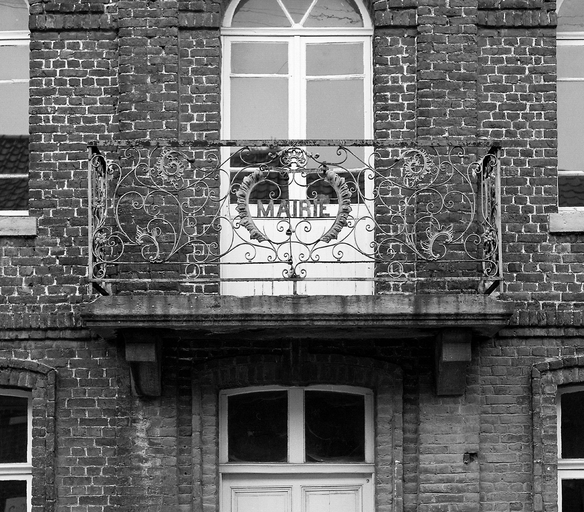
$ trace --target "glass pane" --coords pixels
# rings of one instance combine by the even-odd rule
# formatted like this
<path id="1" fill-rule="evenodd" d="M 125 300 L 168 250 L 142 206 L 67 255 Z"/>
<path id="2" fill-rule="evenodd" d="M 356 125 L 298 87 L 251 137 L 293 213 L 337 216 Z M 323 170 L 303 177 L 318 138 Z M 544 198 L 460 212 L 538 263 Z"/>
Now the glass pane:
<path id="1" fill-rule="evenodd" d="M 232 27 L 290 27 L 291 24 L 283 11 L 277 1 L 273 0 L 243 0 L 237 7 L 234 14 L 232 22 Z"/>
<path id="2" fill-rule="evenodd" d="M 584 480 L 562 480 L 562 512 L 584 512 Z"/>
<path id="3" fill-rule="evenodd" d="M 288 132 L 288 80 L 284 78 L 249 78 L 233 77 L 231 81 L 231 139 L 258 139 L 287 138 Z"/>
<path id="4" fill-rule="evenodd" d="M 338 204 L 338 197 L 332 186 L 318 173 L 311 173 L 307 175 L 307 198 L 323 202 L 325 204 Z M 364 193 L 364 187 L 365 173 L 362 172 L 358 173 L 344 172 L 336 170 L 337 174 L 343 178 L 351 191 L 351 202 L 353 205 L 360 203 Z"/>
<path id="5" fill-rule="evenodd" d="M 28 30 L 28 7 L 25 0 L 3 0 L 0 3 L 0 31 Z"/>
<path id="6" fill-rule="evenodd" d="M 584 411 L 584 391 L 583 392 L 565 393 L 561 395 L 561 428 L 562 458 L 584 458 L 584 444 L 582 441 L 582 432 L 584 432 L 584 414 L 581 413 Z"/>
<path id="7" fill-rule="evenodd" d="M 558 78 L 584 78 L 584 45 L 565 45 L 558 41 L 557 51 L 558 69 Z"/>
<path id="8" fill-rule="evenodd" d="M 582 138 L 584 134 L 584 82 L 560 82 L 557 84 L 558 102 L 558 169 L 566 171 L 580 171 L 584 170 L 580 151 L 582 143 Z"/>
<path id="9" fill-rule="evenodd" d="M 306 49 L 307 55 L 307 76 L 313 76 L 334 75 L 363 74 L 363 48 L 362 43 L 353 43 L 349 44 L 335 43 L 327 44 L 308 44 Z"/>
<path id="10" fill-rule="evenodd" d="M 27 426 L 28 416 L 28 400 L 22 397 L 4 396 L 0 396 L 0 463 L 10 463 L 27 462 L 27 450 L 28 430 Z"/>
<path id="11" fill-rule="evenodd" d="M 359 139 L 364 137 L 364 103 L 363 80 L 359 79 L 333 80 L 308 81 L 307 86 L 307 138 L 352 139 Z"/>
<path id="12" fill-rule="evenodd" d="M 300 23 L 304 15 L 311 4 L 313 0 L 284 0 L 283 2 L 285 6 L 295 23 Z"/>
<path id="13" fill-rule="evenodd" d="M 584 207 L 584 174 L 578 176 L 562 175 L 558 175 L 559 201 L 559 207 Z"/>
<path id="14" fill-rule="evenodd" d="M 564 0 L 561 4 L 558 14 L 558 31 L 584 31 L 584 2 L 581 0 Z"/>
<path id="15" fill-rule="evenodd" d="M 20 83 L 0 83 L 0 111 L 3 115 L 0 115 L 0 134 L 13 135 L 28 135 L 29 130 L 28 123 L 28 82 Z"/>
<path id="16" fill-rule="evenodd" d="M 20 45 L 18 46 L 0 46 L 0 80 L 15 79 L 29 79 L 29 50 L 28 45 Z"/>
<path id="17" fill-rule="evenodd" d="M 232 73 L 237 74 L 286 74 L 288 71 L 288 43 L 258 42 L 253 43 L 233 43 L 231 60 L 232 64 Z"/>
<path id="18" fill-rule="evenodd" d="M 26 512 L 27 508 L 27 486 L 26 481 L 20 480 L 0 480 L 0 510 L 8 512 Z"/>
<path id="19" fill-rule="evenodd" d="M 2 174 L 28 174 L 29 156 L 29 136 L 9 136 L 0 134 L 0 178 Z"/>
<path id="20" fill-rule="evenodd" d="M 305 395 L 305 422 L 306 462 L 361 462 L 365 460 L 365 411 L 364 396 L 360 395 L 322 391 L 314 391 L 306 390 Z"/>
<path id="21" fill-rule="evenodd" d="M 288 441 L 287 436 L 288 403 L 286 391 L 271 391 L 228 396 L 228 461 L 233 462 L 286 462 Z"/>
<path id="22" fill-rule="evenodd" d="M 15 178 L 13 179 L 0 179 L 0 210 L 28 210 L 28 178 Z"/>
<path id="23" fill-rule="evenodd" d="M 319 0 L 312 9 L 307 19 L 303 25 L 307 27 L 363 27 L 363 22 L 361 16 L 355 4 L 350 0 Z"/>

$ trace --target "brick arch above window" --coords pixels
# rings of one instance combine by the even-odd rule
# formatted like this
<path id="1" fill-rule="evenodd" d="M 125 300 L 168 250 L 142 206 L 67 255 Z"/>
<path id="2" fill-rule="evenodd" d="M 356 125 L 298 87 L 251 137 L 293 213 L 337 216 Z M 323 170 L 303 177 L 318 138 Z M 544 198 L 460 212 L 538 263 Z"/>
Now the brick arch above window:
<path id="1" fill-rule="evenodd" d="M 558 388 L 571 385 L 584 384 L 584 354 L 550 359 L 534 365 L 532 369 L 532 394 L 534 462 L 534 508 L 536 512 L 550 509 L 557 506 L 558 488 L 558 451 L 557 444 L 558 434 L 557 423 L 558 419 L 557 404 Z"/>
<path id="2" fill-rule="evenodd" d="M 55 369 L 46 365 L 27 360 L 9 359 L 0 359 L 0 389 L 29 391 L 32 399 L 32 422 L 33 426 L 32 447 L 32 494 L 35 498 L 32 505 L 32 512 L 52 512 L 55 508 L 55 498 L 54 485 L 55 477 L 53 460 L 55 455 L 56 407 L 56 387 L 57 373 Z"/>
<path id="3" fill-rule="evenodd" d="M 381 505 L 378 510 L 393 510 L 398 511 L 403 509 L 403 377 L 401 368 L 392 364 L 372 359 L 347 356 L 310 354 L 295 358 L 290 358 L 272 354 L 244 356 L 209 361 L 197 367 L 193 384 L 193 431 L 201 440 L 201 447 L 194 459 L 194 494 L 214 512 L 219 512 L 217 479 L 205 478 L 211 472 L 215 475 L 219 466 L 218 447 L 219 390 L 241 387 L 278 385 L 289 386 L 305 386 L 326 384 L 369 388 L 374 392 L 375 460 L 376 485 L 375 502 Z M 201 505 L 195 500 L 195 507 Z"/>

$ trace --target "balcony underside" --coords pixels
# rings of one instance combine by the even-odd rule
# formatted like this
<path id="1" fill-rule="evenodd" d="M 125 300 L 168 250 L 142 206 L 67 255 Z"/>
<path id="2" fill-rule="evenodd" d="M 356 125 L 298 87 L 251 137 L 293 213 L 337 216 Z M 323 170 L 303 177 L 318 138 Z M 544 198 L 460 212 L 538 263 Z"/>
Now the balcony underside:
<path id="1" fill-rule="evenodd" d="M 85 307 L 82 316 L 87 326 L 102 337 L 125 342 L 125 357 L 131 365 L 135 388 L 140 395 L 159 396 L 161 392 L 161 353 L 165 337 L 188 333 L 188 337 L 207 338 L 211 335 L 225 335 L 233 342 L 245 344 L 249 340 L 290 338 L 349 339 L 434 338 L 436 354 L 436 392 L 441 395 L 460 395 L 465 391 L 466 371 L 471 359 L 471 344 L 473 339 L 490 337 L 507 324 L 513 311 L 512 304 L 494 300 L 482 295 L 396 295 L 374 296 L 264 296 L 240 297 L 213 295 L 129 295 L 101 297 Z"/>
<path id="2" fill-rule="evenodd" d="M 325 336 L 330 338 L 343 337 L 407 337 L 434 336 L 438 330 L 449 328 L 468 328 L 474 336 L 491 337 L 508 322 L 512 311 L 512 305 L 481 295 L 429 295 L 339 296 L 265 296 L 239 297 L 212 295 L 134 295 L 101 297 L 86 307 L 82 315 L 87 326 L 104 338 L 115 338 L 118 333 L 130 329 L 154 329 L 200 331 L 206 333 L 236 333 L 240 336 L 253 337 L 296 337 Z"/>

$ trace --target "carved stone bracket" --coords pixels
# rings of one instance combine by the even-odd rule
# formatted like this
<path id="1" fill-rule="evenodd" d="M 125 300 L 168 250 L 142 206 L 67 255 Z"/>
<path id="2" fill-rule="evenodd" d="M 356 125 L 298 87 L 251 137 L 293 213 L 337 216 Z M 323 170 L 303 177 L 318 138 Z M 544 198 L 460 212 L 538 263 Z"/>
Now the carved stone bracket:
<path id="1" fill-rule="evenodd" d="M 161 341 L 155 333 L 140 329 L 125 332 L 124 335 L 126 360 L 130 365 L 134 392 L 140 396 L 156 397 L 161 395 Z"/>
<path id="2" fill-rule="evenodd" d="M 436 389 L 437 395 L 461 395 L 465 393 L 467 368 L 471 360 L 471 351 L 472 331 L 467 328 L 448 328 L 440 331 L 437 336 L 436 341 L 436 365 L 435 369 L 436 379 Z"/>

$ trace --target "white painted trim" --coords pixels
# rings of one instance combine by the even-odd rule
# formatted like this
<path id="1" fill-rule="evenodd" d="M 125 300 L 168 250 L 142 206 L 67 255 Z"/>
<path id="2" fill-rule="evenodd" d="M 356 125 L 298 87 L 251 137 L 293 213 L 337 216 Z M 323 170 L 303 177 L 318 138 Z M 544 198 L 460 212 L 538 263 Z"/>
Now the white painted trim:
<path id="1" fill-rule="evenodd" d="M 227 464 L 221 464 L 218 471 L 222 474 L 319 474 L 330 474 L 334 473 L 345 474 L 372 474 L 375 469 L 374 464 L 330 464 L 326 463 L 286 464 L 278 464 L 257 463 L 253 464 L 239 464 L 235 465 Z"/>
<path id="2" fill-rule="evenodd" d="M 361 29 L 366 29 L 373 30 L 373 24 L 368 12 L 361 0 L 354 0 L 363 21 L 364 27 L 358 27 Z M 225 13 L 222 31 L 232 27 L 231 25 L 235 11 L 241 0 L 233 0 L 229 5 Z M 304 23 L 307 16 L 314 6 L 316 2 L 314 0 L 308 8 L 306 13 L 300 23 Z M 340 34 L 343 27 L 330 27 L 330 32 L 337 34 Z M 324 30 L 316 28 L 307 27 L 305 28 L 301 28 L 302 31 L 311 30 Z M 282 9 L 291 23 L 293 21 L 287 12 L 287 9 Z M 296 27 L 282 27 L 286 32 Z M 279 29 L 280 27 L 265 27 L 269 30 Z M 245 28 L 245 33 L 250 34 L 250 29 Z M 279 1 L 278 3 L 283 7 L 284 7 L 283 3 Z M 328 27 L 324 29 L 328 31 Z M 239 28 L 235 30 L 240 30 Z"/>
<path id="3" fill-rule="evenodd" d="M 567 45 L 571 44 L 570 41 L 574 40 L 578 45 L 577 41 L 581 39 L 580 44 L 584 44 L 584 31 L 568 31 L 564 32 L 557 32 L 557 42 L 563 45 Z"/>
<path id="4" fill-rule="evenodd" d="M 5 84 L 12 84 L 23 83 L 27 84 L 31 81 L 27 78 L 25 79 L 4 79 L 0 80 L 0 85 Z M 6 177 L 8 175 L 2 175 L 2 177 Z"/>
<path id="5" fill-rule="evenodd" d="M 300 28 L 290 27 L 242 28 L 223 27 L 221 31 L 222 36 L 247 36 L 270 37 L 301 36 L 311 37 L 316 36 L 337 36 L 341 37 L 350 36 L 356 36 L 365 37 L 373 35 L 373 28 L 332 28 L 327 27 L 323 28 Z"/>
<path id="6" fill-rule="evenodd" d="M 304 388 L 290 388 L 288 391 L 288 462 L 291 464 L 306 463 L 304 449 L 305 445 L 304 424 L 305 419 L 304 408 Z"/>
<path id="7" fill-rule="evenodd" d="M 28 45 L 30 41 L 30 32 L 27 30 L 21 30 L 19 31 L 0 31 L 0 46 L 13 44 L 20 45 Z"/>
<path id="8" fill-rule="evenodd" d="M 17 480 L 26 482 L 27 490 L 27 512 L 31 512 L 32 502 L 32 408 L 32 395 L 30 392 L 17 389 L 1 389 L 0 396 L 9 396 L 25 398 L 27 401 L 27 461 L 22 463 L 0 463 L 0 480 Z"/>

